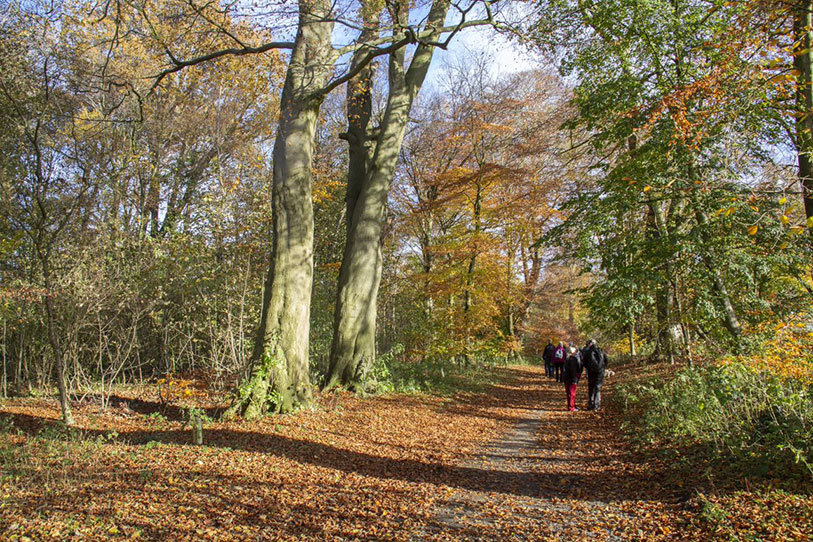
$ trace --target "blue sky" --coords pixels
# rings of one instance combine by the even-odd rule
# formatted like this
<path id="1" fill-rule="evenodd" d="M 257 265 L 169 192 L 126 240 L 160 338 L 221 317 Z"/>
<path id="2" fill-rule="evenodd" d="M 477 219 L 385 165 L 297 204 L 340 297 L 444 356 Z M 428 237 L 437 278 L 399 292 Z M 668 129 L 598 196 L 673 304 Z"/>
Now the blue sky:
<path id="1" fill-rule="evenodd" d="M 435 88 L 439 85 L 442 74 L 449 66 L 464 62 L 473 55 L 487 54 L 490 59 L 489 67 L 493 75 L 509 74 L 530 69 L 539 66 L 539 59 L 530 53 L 526 49 L 490 28 L 484 27 L 472 27 L 464 30 L 455 37 L 447 50 L 440 50 L 436 51 L 425 86 L 429 89 Z"/>

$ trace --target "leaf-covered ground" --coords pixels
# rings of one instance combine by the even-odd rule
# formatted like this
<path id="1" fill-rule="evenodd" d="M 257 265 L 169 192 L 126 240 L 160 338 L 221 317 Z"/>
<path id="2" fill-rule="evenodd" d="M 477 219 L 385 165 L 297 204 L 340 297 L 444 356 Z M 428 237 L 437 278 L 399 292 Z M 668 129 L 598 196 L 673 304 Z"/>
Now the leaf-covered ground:
<path id="1" fill-rule="evenodd" d="M 698 494 L 691 479 L 678 477 L 665 463 L 634 457 L 624 443 L 612 414 L 564 411 L 564 392 L 534 367 L 501 369 L 500 382 L 482 393 L 459 394 L 453 397 L 388 395 L 362 399 L 345 393 L 322 396 L 316 409 L 254 422 L 211 423 L 205 430 L 205 446 L 194 446 L 177 409 L 158 410 L 152 396 L 117 401 L 104 413 L 92 404 L 77 405 L 76 417 L 83 433 L 66 436 L 57 430 L 55 402 L 36 399 L 6 401 L 2 408 L 0 443 L 0 539 L 7 540 L 592 540 L 808 540 L 813 528 L 813 500 L 809 495 L 774 492 Z M 584 385 L 578 395 L 584 403 Z"/>

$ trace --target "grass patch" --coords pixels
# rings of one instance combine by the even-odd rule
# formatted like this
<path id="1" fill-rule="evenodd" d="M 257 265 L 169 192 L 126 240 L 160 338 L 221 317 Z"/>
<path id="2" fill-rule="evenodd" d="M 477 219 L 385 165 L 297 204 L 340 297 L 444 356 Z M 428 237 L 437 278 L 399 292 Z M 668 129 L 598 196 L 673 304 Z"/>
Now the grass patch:
<path id="1" fill-rule="evenodd" d="M 377 359 L 365 376 L 363 392 L 372 394 L 383 393 L 429 393 L 437 395 L 452 395 L 459 392 L 482 392 L 500 379 L 494 368 L 504 364 L 504 360 L 483 359 L 464 364 L 449 360 L 406 361 L 400 355 L 400 350 L 396 349 Z M 514 364 L 525 364 L 525 360 L 519 359 Z"/>
<path id="2" fill-rule="evenodd" d="M 80 466 L 88 463 L 98 456 L 104 445 L 115 439 L 118 435 L 115 431 L 91 436 L 85 432 L 56 423 L 45 425 L 33 436 L 26 435 L 13 424 L 10 417 L 4 416 L 0 418 L 0 479 L 12 483 L 39 484 L 47 491 L 57 491 L 66 484 L 70 484 L 77 472 L 81 472 Z"/>
<path id="3" fill-rule="evenodd" d="M 733 542 L 762 542 L 807 540 L 813 529 L 813 391 L 808 382 L 745 361 L 729 359 L 722 363 L 693 368 L 629 361 L 618 368 L 619 381 L 611 395 L 613 409 L 622 420 L 621 425 L 626 435 L 637 449 L 667 466 L 665 478 L 690 491 L 686 510 L 690 511 L 691 539 Z"/>

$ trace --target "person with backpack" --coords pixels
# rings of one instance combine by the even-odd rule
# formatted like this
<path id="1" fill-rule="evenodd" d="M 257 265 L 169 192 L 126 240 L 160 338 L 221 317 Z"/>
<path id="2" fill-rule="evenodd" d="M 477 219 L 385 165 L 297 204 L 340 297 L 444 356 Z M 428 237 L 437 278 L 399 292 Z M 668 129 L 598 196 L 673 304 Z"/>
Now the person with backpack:
<path id="1" fill-rule="evenodd" d="M 585 344 L 585 346 L 580 349 L 580 353 L 583 364 L 583 367 L 586 363 L 586 358 L 593 342 L 592 340 L 588 340 Z M 585 368 L 586 370 L 586 365 Z"/>
<path id="2" fill-rule="evenodd" d="M 563 342 L 560 341 L 554 352 L 552 363 L 553 363 L 554 375 L 556 382 L 562 382 L 562 371 L 566 358 L 566 350 Z"/>
<path id="3" fill-rule="evenodd" d="M 581 357 L 581 353 L 573 345 L 569 349 L 569 355 L 566 360 L 564 365 L 562 378 L 564 383 L 566 393 L 567 405 L 568 410 L 572 412 L 578 410 L 575 405 L 577 385 L 581 377 L 583 368 Z"/>
<path id="4" fill-rule="evenodd" d="M 588 410 L 599 410 L 601 403 L 601 390 L 607 366 L 607 356 L 598 346 L 593 339 L 587 341 L 586 347 L 582 351 L 583 365 L 587 372 L 588 380 Z"/>
<path id="5" fill-rule="evenodd" d="M 545 374 L 548 378 L 553 377 L 553 365 L 552 365 L 554 353 L 556 348 L 553 344 L 553 340 L 549 339 L 548 343 L 545 348 L 543 352 L 543 358 L 545 369 Z"/>

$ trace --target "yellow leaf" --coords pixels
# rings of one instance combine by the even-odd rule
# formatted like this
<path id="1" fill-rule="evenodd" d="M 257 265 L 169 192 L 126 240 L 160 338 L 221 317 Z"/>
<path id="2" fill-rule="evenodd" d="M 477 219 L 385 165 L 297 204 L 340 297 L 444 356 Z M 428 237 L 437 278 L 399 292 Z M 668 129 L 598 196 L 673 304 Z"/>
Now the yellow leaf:
<path id="1" fill-rule="evenodd" d="M 780 205 L 784 205 L 787 201 L 787 198 L 783 196 L 783 197 L 780 198 L 778 202 Z"/>
<path id="2" fill-rule="evenodd" d="M 651 190 L 651 186 L 646 186 L 643 188 L 643 192 L 649 192 Z"/>
<path id="3" fill-rule="evenodd" d="M 807 218 L 806 223 L 808 228 L 813 228 L 813 216 Z"/>
<path id="4" fill-rule="evenodd" d="M 783 224 L 787 224 L 789 223 L 789 219 L 786 215 L 782 215 L 780 218 L 781 223 Z"/>
<path id="5" fill-rule="evenodd" d="M 748 228 L 748 234 L 753 236 L 754 234 L 755 236 L 758 230 L 758 226 L 757 225 L 753 225 Z"/>

